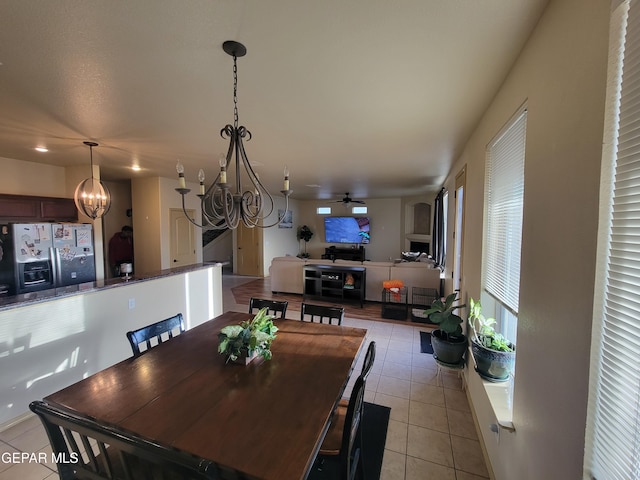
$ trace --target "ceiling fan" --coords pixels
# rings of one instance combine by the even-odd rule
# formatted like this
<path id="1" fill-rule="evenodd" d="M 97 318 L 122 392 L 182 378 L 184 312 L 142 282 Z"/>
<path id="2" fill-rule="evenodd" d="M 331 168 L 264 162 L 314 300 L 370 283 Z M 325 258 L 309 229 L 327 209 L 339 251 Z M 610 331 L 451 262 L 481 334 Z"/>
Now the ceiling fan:
<path id="1" fill-rule="evenodd" d="M 349 196 L 349 192 L 345 192 L 345 197 L 341 200 L 337 200 L 331 203 L 341 203 L 346 206 L 347 206 L 353 203 L 358 204 L 364 204 L 367 202 L 360 200 L 354 200 L 350 197 Z"/>

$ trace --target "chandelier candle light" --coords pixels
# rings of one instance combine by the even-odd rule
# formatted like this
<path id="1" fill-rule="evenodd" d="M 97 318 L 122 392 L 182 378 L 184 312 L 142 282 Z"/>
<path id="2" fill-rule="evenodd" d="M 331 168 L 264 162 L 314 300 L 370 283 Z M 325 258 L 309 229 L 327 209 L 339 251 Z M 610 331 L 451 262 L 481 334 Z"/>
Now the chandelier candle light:
<path id="1" fill-rule="evenodd" d="M 238 228 L 240 221 L 248 228 L 258 227 L 265 228 L 276 226 L 285 218 L 291 193 L 288 167 L 284 167 L 284 188 L 280 191 L 285 197 L 285 214 L 272 224 L 262 225 L 262 219 L 268 217 L 274 210 L 274 200 L 253 169 L 247 157 L 243 143 L 244 138 L 251 139 L 251 133 L 243 126 L 239 126 L 237 102 L 237 58 L 247 54 L 244 45 L 234 41 L 224 41 L 223 50 L 233 58 L 234 88 L 233 92 L 234 112 L 234 123 L 226 125 L 220 133 L 223 138 L 229 138 L 229 147 L 226 155 L 221 154 L 219 160 L 219 173 L 212 185 L 207 190 L 204 183 L 205 177 L 204 171 L 200 169 L 198 175 L 202 214 L 205 225 L 200 225 L 187 215 L 185 204 L 185 195 L 191 191 L 185 186 L 184 167 L 179 160 L 176 167 L 179 185 L 176 190 L 182 197 L 182 208 L 189 221 L 199 227 L 213 229 Z M 235 188 L 233 192 L 228 180 L 231 166 L 235 167 Z M 243 192 L 241 184 L 244 177 L 251 183 L 250 188 Z"/>
<path id="2" fill-rule="evenodd" d="M 74 199 L 76 206 L 80 212 L 94 220 L 103 216 L 109 211 L 111 204 L 111 196 L 107 187 L 98 179 L 94 177 L 93 168 L 92 148 L 99 145 L 98 143 L 85 141 L 84 144 L 90 147 L 91 171 L 91 176 L 80 183 L 77 187 L 74 194 Z"/>

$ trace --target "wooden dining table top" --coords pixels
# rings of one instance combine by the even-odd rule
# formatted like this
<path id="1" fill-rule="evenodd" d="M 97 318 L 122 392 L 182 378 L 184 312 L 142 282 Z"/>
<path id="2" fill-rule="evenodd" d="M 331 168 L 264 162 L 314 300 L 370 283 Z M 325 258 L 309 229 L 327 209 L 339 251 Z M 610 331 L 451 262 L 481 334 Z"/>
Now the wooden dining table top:
<path id="1" fill-rule="evenodd" d="M 248 313 L 227 312 L 155 347 L 137 358 L 129 358 L 53 394 L 45 399 L 91 417 L 232 468 L 261 479 L 285 480 L 305 478 L 310 470 L 335 408 L 342 395 L 363 344 L 366 330 L 355 328 L 289 320 L 274 320 L 279 330 L 271 348 L 272 360 L 257 359 L 246 365 L 226 363 L 226 356 L 218 353 L 218 334 L 223 327 L 252 318 Z"/>

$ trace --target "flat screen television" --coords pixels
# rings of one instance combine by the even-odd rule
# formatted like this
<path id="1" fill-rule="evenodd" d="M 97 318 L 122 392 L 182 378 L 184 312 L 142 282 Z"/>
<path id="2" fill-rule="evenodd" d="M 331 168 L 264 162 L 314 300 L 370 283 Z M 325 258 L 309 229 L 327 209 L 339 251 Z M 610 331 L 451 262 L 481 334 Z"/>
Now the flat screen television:
<path id="1" fill-rule="evenodd" d="M 368 244 L 370 241 L 370 219 L 367 217 L 325 217 L 325 243 L 332 243 Z"/>

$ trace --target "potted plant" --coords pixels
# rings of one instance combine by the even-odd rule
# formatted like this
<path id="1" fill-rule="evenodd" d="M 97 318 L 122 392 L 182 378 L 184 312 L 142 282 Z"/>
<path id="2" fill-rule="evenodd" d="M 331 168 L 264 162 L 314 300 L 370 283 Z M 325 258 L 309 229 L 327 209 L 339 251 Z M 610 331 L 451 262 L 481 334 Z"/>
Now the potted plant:
<path id="1" fill-rule="evenodd" d="M 241 322 L 239 325 L 230 325 L 223 328 L 218 335 L 219 341 L 218 353 L 227 355 L 227 361 L 239 362 L 247 364 L 253 359 L 260 355 L 267 360 L 271 359 L 272 355 L 270 348 L 273 341 L 276 337 L 275 333 L 279 330 L 273 323 L 273 317 L 267 313 L 266 307 L 258 311 L 254 318 L 250 320 Z"/>
<path id="2" fill-rule="evenodd" d="M 482 307 L 480 301 L 470 300 L 469 323 L 472 334 L 471 339 L 472 351 L 476 365 L 476 370 L 481 377 L 489 381 L 496 382 L 506 381 L 513 370 L 515 359 L 515 345 L 499 333 L 495 332 L 494 326 L 497 321 L 493 318 L 486 318 L 482 313 Z"/>
<path id="3" fill-rule="evenodd" d="M 465 307 L 465 305 L 453 305 L 458 300 L 456 291 L 448 295 L 443 302 L 442 299 L 437 299 L 432 303 L 431 307 L 424 312 L 429 318 L 431 322 L 437 324 L 439 328 L 433 331 L 431 335 L 431 341 L 434 353 L 434 358 L 440 362 L 457 366 L 462 363 L 464 354 L 467 348 L 467 338 L 462 331 L 463 319 L 453 311 Z"/>
<path id="4" fill-rule="evenodd" d="M 302 225 L 304 226 L 299 227 L 297 233 L 297 237 L 298 241 L 303 240 L 304 242 L 304 253 L 299 254 L 300 258 L 309 258 L 309 254 L 307 252 L 307 244 L 314 235 L 310 228 L 306 225 Z"/>

